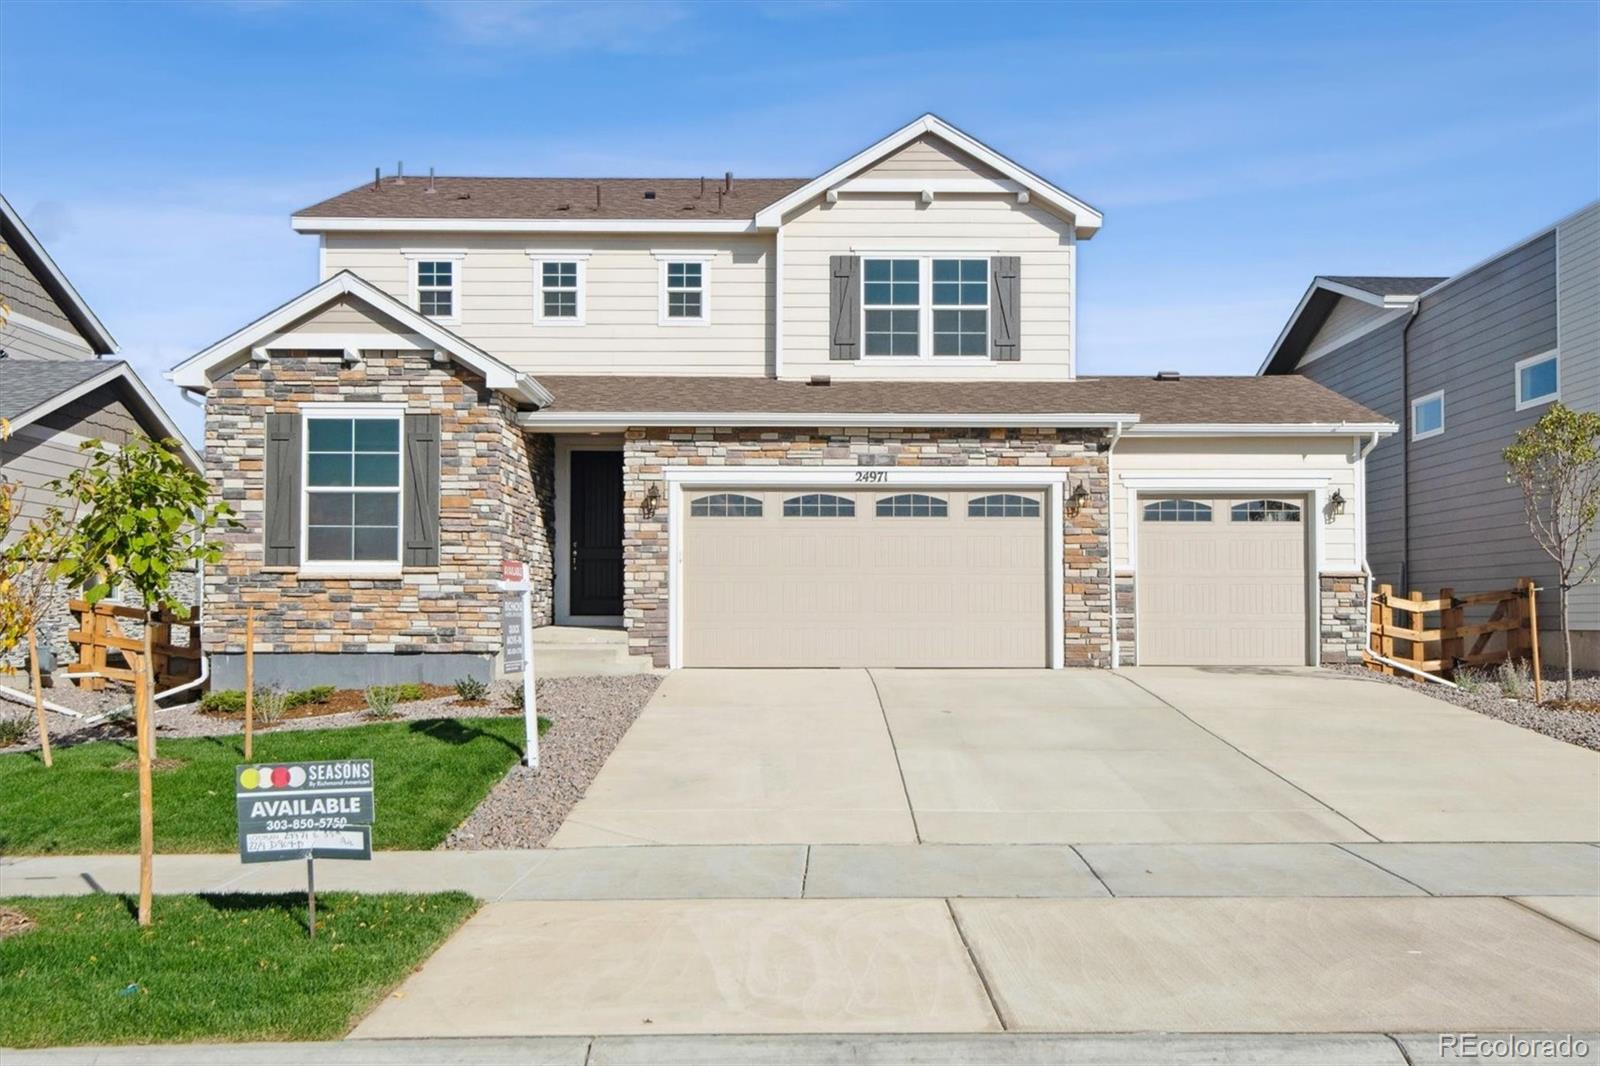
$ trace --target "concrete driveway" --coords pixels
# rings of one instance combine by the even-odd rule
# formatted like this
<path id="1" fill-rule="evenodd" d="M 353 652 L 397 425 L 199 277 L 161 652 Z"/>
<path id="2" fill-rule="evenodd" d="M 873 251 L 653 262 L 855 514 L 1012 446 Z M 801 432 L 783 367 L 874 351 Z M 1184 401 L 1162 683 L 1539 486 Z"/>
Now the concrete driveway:
<path id="1" fill-rule="evenodd" d="M 1144 843 L 1267 843 L 1397 841 L 1600 841 L 1600 755 L 1448 705 L 1405 688 L 1321 671 L 1142 668 L 1123 671 L 680 671 L 668 677 L 553 841 L 557 847 L 627 844 Z"/>

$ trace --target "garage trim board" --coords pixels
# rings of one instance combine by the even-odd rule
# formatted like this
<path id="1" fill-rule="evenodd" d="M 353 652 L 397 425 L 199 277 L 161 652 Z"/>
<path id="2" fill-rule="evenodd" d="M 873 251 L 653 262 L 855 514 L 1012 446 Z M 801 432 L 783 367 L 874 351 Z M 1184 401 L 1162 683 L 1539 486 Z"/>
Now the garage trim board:
<path id="1" fill-rule="evenodd" d="M 1138 536 L 1141 498 L 1187 494 L 1215 496 L 1279 496 L 1303 501 L 1305 506 L 1304 529 L 1309 543 L 1307 547 L 1305 600 L 1307 652 L 1307 665 L 1320 665 L 1321 625 L 1320 597 L 1321 573 L 1326 569 L 1323 531 L 1330 478 L 1325 476 L 1295 478 L 1193 477 L 1162 475 L 1129 475 L 1121 478 L 1126 492 L 1127 534 L 1127 563 L 1124 572 L 1132 574 L 1137 588 L 1139 580 Z M 1142 648 L 1139 612 L 1135 610 L 1135 648 Z M 1121 666 L 1119 647 L 1114 656 L 1113 666 Z"/>
<path id="2" fill-rule="evenodd" d="M 1056 670 L 1063 666 L 1062 628 L 1064 563 L 1063 510 L 1069 471 L 1025 468 L 957 467 L 935 468 L 865 467 L 810 468 L 720 467 L 714 468 L 677 466 L 662 471 L 668 486 L 669 605 L 668 634 L 670 666 L 675 669 L 683 667 L 684 550 L 687 492 L 707 488 L 850 488 L 854 490 L 889 491 L 902 487 L 945 488 L 962 491 L 980 488 L 1017 488 L 1045 491 L 1046 594 L 1049 667 Z"/>

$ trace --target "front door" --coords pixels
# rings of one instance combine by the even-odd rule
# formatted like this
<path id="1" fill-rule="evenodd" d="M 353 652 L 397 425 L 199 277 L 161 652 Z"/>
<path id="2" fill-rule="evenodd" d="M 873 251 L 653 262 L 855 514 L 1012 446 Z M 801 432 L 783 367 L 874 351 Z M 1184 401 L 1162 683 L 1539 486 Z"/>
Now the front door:
<path id="1" fill-rule="evenodd" d="M 570 456 L 571 524 L 569 611 L 574 616 L 621 616 L 623 607 L 622 512 L 623 500 L 621 452 L 614 451 L 573 451 Z"/>

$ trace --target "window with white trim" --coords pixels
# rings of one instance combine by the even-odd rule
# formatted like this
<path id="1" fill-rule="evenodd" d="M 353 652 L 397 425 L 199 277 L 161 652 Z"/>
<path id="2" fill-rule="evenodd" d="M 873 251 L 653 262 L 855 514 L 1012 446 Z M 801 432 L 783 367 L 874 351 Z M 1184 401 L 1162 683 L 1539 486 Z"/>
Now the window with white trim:
<path id="1" fill-rule="evenodd" d="M 1444 394 L 1441 390 L 1413 400 L 1411 404 L 1411 439 L 1415 441 L 1442 434 L 1444 430 Z"/>
<path id="2" fill-rule="evenodd" d="M 705 282 L 706 264 L 701 261 L 689 261 L 667 260 L 664 264 L 664 316 L 670 322 L 698 323 L 706 320 Z"/>
<path id="3" fill-rule="evenodd" d="M 1559 352 L 1553 351 L 1523 359 L 1515 364 L 1516 409 L 1520 410 L 1554 401 L 1559 399 Z"/>
<path id="4" fill-rule="evenodd" d="M 577 260 L 543 260 L 538 263 L 538 296 L 536 317 L 541 321 L 570 324 L 579 324 L 582 316 L 581 290 L 582 264 Z"/>
<path id="5" fill-rule="evenodd" d="M 451 259 L 418 259 L 415 263 L 415 286 L 417 298 L 417 310 L 425 316 L 441 319 L 455 319 L 458 313 L 457 284 L 458 277 L 457 262 Z"/>
<path id="6" fill-rule="evenodd" d="M 400 560 L 402 410 L 391 413 L 365 413 L 354 415 L 309 413 L 305 419 L 306 442 L 303 510 L 305 529 L 303 562 L 310 568 L 346 569 L 379 566 L 398 567 Z"/>
<path id="7" fill-rule="evenodd" d="M 956 254 L 866 256 L 862 257 L 862 334 L 864 356 L 897 359 L 989 358 L 990 259 L 986 256 L 963 256 Z"/>

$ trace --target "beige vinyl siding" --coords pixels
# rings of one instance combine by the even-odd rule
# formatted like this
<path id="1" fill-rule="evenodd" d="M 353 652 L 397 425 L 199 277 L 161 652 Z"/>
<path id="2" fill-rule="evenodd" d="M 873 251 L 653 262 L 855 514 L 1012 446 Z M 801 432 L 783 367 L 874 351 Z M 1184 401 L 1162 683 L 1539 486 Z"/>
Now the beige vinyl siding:
<path id="1" fill-rule="evenodd" d="M 374 334 L 387 333 L 409 335 L 408 329 L 386 315 L 371 309 L 364 304 L 345 298 L 340 298 L 285 328 L 281 333 L 331 334 Z"/>
<path id="2" fill-rule="evenodd" d="M 1322 545 L 1321 571 L 1331 573 L 1355 573 L 1361 568 L 1358 524 L 1361 520 L 1356 466 L 1351 460 L 1354 443 L 1350 437 L 1319 437 L 1144 438 L 1129 436 L 1118 444 L 1112 458 L 1116 479 L 1112 496 L 1115 566 L 1120 573 L 1130 569 L 1128 529 L 1130 518 L 1126 477 L 1239 479 L 1240 492 L 1250 496 L 1249 483 L 1327 477 L 1327 494 L 1338 488 L 1348 502 L 1345 514 L 1327 521 L 1322 515 L 1307 515 L 1308 520 L 1318 521 Z M 1226 490 L 1228 495 L 1239 495 L 1230 488 L 1195 490 L 1196 498 L 1208 498 Z M 1262 490 L 1260 497 L 1291 499 L 1295 494 Z M 1151 495 L 1182 496 L 1182 491 L 1151 490 Z"/>
<path id="3" fill-rule="evenodd" d="M 845 379 L 941 378 L 1056 379 L 1070 377 L 1076 248 L 1071 224 L 1035 204 L 1018 204 L 1012 195 L 937 195 L 931 204 L 922 204 L 917 194 L 847 194 L 831 205 L 820 199 L 798 210 L 784 226 L 784 378 L 804 378 L 824 372 Z M 925 252 L 975 252 L 1018 256 L 1021 260 L 1021 360 L 1007 363 L 951 363 L 933 359 L 833 361 L 829 359 L 829 256 L 898 250 Z"/>
<path id="4" fill-rule="evenodd" d="M 1340 297 L 1324 323 L 1307 347 L 1307 352 L 1300 362 L 1301 367 L 1328 353 L 1362 329 L 1370 327 L 1380 319 L 1397 317 L 1404 313 L 1393 309 L 1377 307 L 1349 297 Z"/>
<path id="5" fill-rule="evenodd" d="M 324 252 L 324 278 L 346 268 L 404 301 L 410 301 L 410 255 L 425 259 L 428 249 L 467 253 L 457 263 L 459 323 L 448 328 L 519 370 L 531 373 L 760 374 L 770 370 L 773 331 L 767 309 L 772 303 L 770 236 L 618 236 L 574 234 L 551 237 L 522 237 L 469 234 L 429 234 L 425 239 L 417 235 L 327 236 Z M 534 258 L 541 250 L 590 253 L 584 263 L 584 326 L 536 324 Z M 704 326 L 659 325 L 661 264 L 653 253 L 673 250 L 689 253 L 711 251 L 706 292 L 710 323 Z"/>
<path id="6" fill-rule="evenodd" d="M 923 135 L 861 172 L 858 176 L 875 179 L 896 178 L 1001 178 L 997 171 L 966 153 L 936 137 Z"/>
<path id="7" fill-rule="evenodd" d="M 0 329 L 0 346 L 7 354 L 7 358 L 61 361 L 95 359 L 97 354 L 73 331 L 70 339 L 58 333 L 34 329 L 13 316 Z M 9 299 L 11 294 L 1 287 L 0 295 Z"/>
<path id="8" fill-rule="evenodd" d="M 66 506 L 48 487 L 53 480 L 66 478 L 71 471 L 85 464 L 80 445 L 95 438 L 119 446 L 141 432 L 138 421 L 123 402 L 115 386 L 104 386 L 17 430 L 10 439 L 0 443 L 0 474 L 20 487 L 21 505 L 20 514 L 24 522 L 37 517 L 51 504 Z"/>

